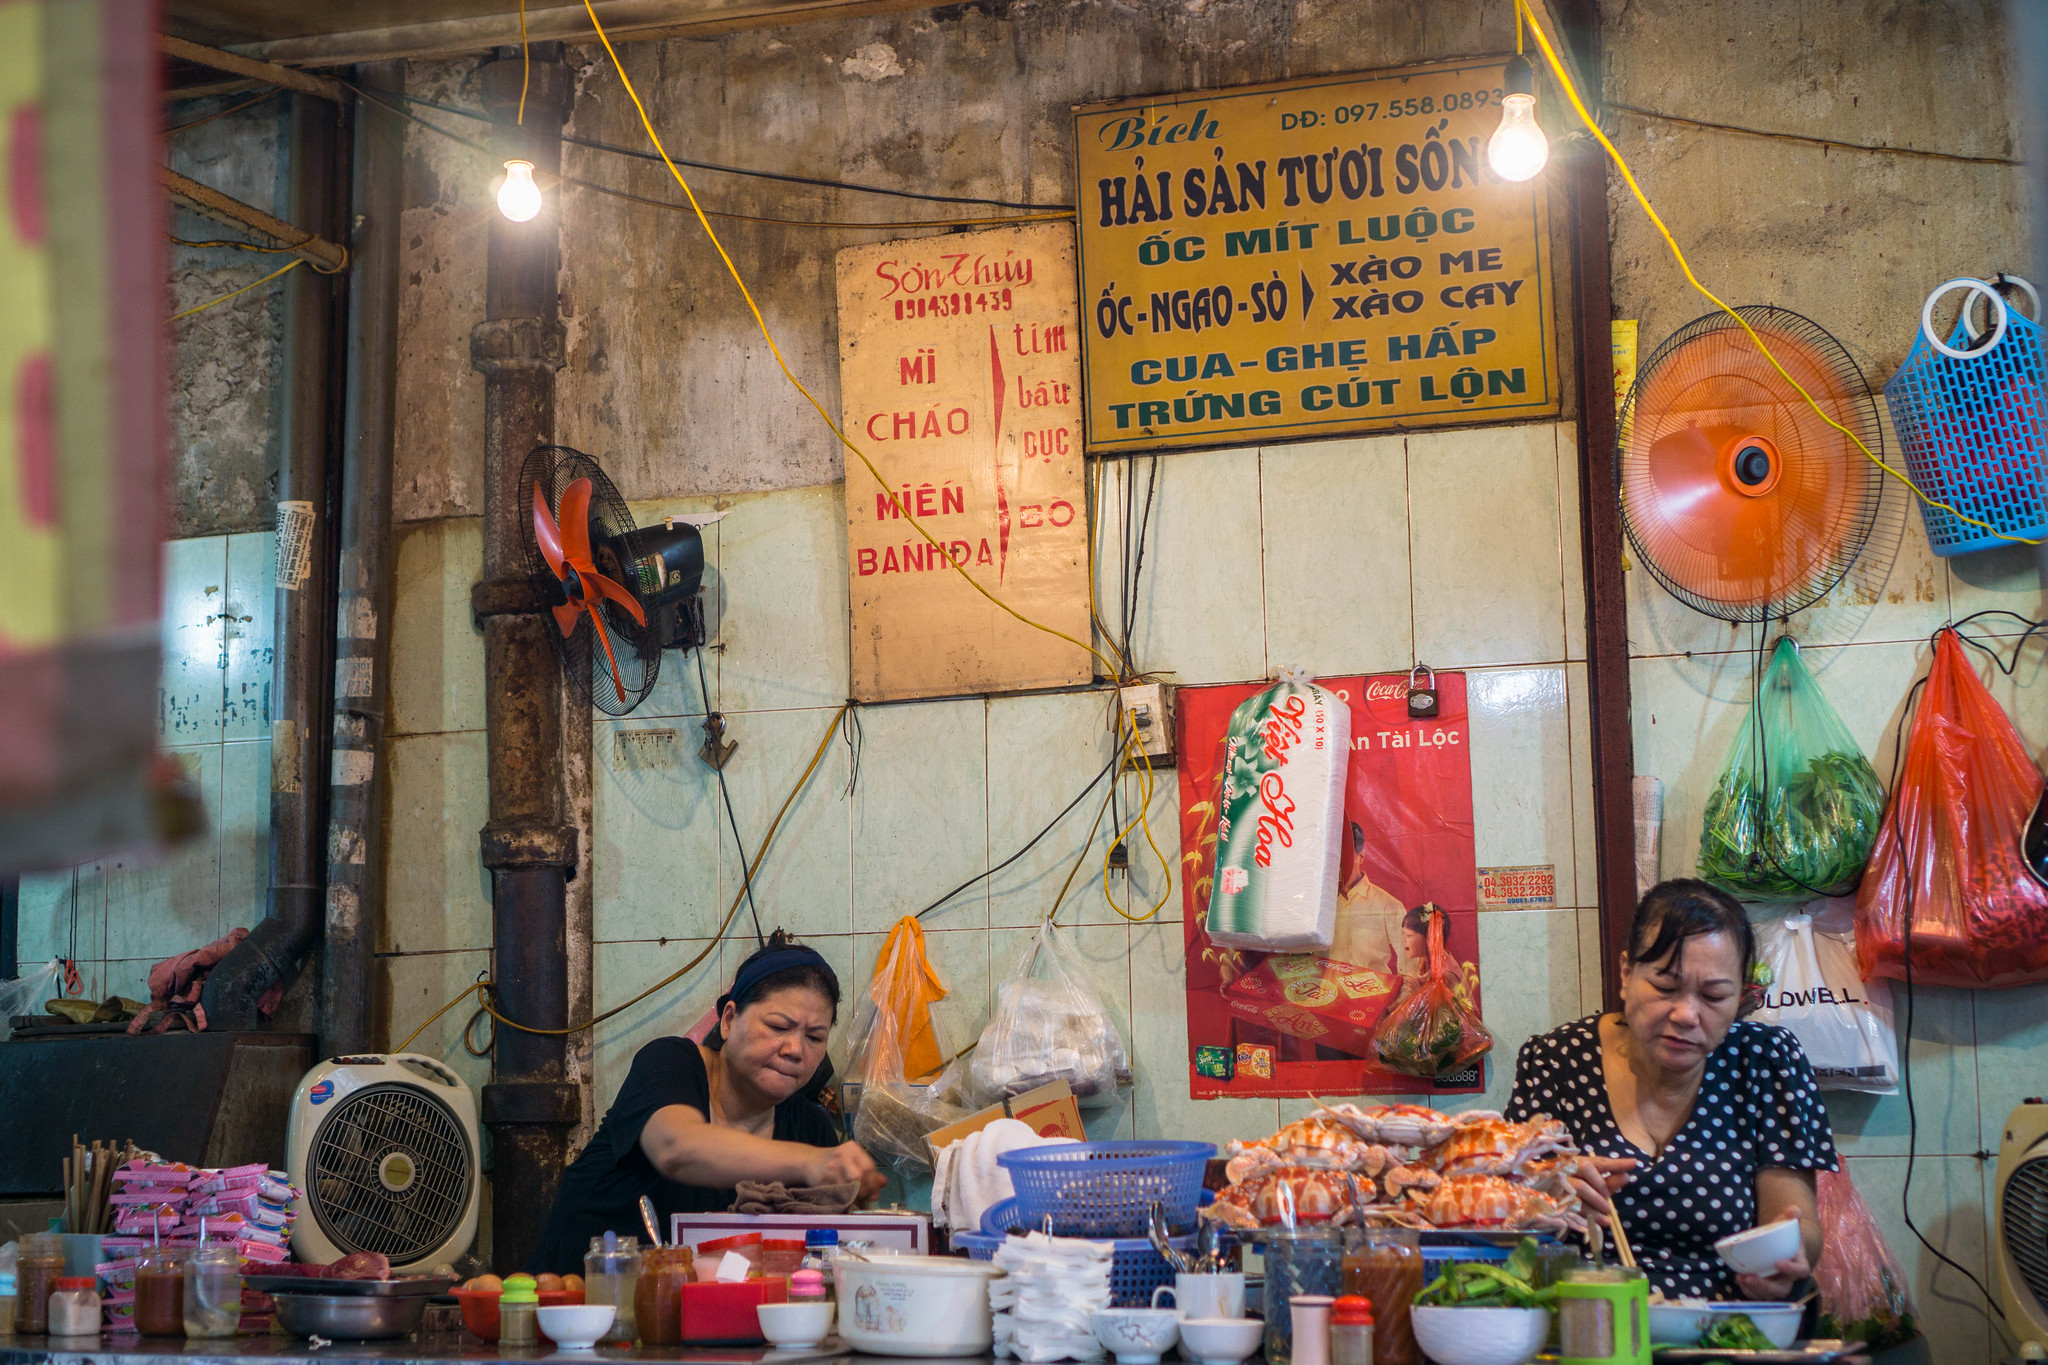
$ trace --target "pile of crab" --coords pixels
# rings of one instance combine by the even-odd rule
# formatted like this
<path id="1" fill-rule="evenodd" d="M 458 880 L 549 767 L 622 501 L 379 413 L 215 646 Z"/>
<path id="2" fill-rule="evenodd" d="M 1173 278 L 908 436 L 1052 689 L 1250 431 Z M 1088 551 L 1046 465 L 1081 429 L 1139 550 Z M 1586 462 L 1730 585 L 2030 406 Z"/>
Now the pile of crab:
<path id="1" fill-rule="evenodd" d="M 1578 1200 L 1569 1183 L 1578 1154 L 1562 1122 L 1541 1116 L 1513 1124 L 1496 1111 L 1472 1111 L 1453 1116 L 1415 1105 L 1327 1105 L 1260 1141 L 1228 1143 L 1227 1186 L 1203 1215 L 1243 1230 L 1287 1222 L 1290 1206 L 1294 1221 L 1422 1228 L 1467 1228 L 1555 1232 L 1585 1230 Z"/>

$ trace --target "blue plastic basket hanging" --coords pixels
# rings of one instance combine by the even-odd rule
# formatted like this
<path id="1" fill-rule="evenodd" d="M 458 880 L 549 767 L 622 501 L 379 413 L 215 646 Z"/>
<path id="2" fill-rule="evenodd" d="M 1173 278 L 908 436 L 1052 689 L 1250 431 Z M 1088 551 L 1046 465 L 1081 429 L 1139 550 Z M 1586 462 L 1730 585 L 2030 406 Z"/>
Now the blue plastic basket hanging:
<path id="1" fill-rule="evenodd" d="M 1946 557 L 2012 543 L 2003 537 L 2034 539 L 2048 531 L 2048 408 L 2044 408 L 2039 295 L 2029 283 L 2004 274 L 1999 279 L 2022 287 L 2034 304 L 2033 320 L 2009 308 L 1992 283 L 1970 278 L 1948 280 L 1926 298 L 1914 347 L 1883 391 L 1913 481 L 1922 493 L 1996 529 L 1997 535 L 1922 501 L 1921 512 L 1933 552 Z M 1936 300 L 1956 288 L 1972 291 L 1947 342 L 1936 337 L 1931 319 Z M 1989 334 L 1976 333 L 1969 321 L 1978 297 L 1988 299 L 1991 315 Z"/>

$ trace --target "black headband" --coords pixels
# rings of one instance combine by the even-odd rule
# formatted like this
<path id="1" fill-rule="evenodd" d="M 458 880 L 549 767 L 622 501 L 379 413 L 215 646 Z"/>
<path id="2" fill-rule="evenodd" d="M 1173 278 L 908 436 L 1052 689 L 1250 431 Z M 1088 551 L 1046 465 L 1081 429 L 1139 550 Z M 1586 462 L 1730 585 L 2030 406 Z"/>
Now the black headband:
<path id="1" fill-rule="evenodd" d="M 744 999 L 760 982 L 770 975 L 793 968 L 807 967 L 819 970 L 836 985 L 837 979 L 829 963 L 816 950 L 803 946 L 788 946 L 755 957 L 742 965 L 728 991 L 718 999 L 717 1008 L 721 1013 L 728 1002 Z"/>

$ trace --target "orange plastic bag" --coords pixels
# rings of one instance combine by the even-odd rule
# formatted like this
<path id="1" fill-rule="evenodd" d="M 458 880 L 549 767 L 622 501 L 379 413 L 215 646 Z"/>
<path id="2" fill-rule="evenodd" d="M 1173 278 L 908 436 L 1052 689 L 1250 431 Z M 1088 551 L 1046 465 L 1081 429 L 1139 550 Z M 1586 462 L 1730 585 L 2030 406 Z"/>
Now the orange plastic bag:
<path id="1" fill-rule="evenodd" d="M 1874 1350 L 1901 1344 L 1919 1336 L 1907 1280 L 1844 1166 L 1841 1172 L 1818 1172 L 1818 1203 L 1824 1235 L 1823 1252 L 1815 1271 L 1823 1316 L 1818 1336 L 1866 1343 Z"/>
<path id="2" fill-rule="evenodd" d="M 2048 890 L 2027 873 L 2021 851 L 2022 834 L 2045 783 L 2016 730 L 1974 672 L 1954 630 L 1943 630 L 1936 639 L 1935 656 L 1909 737 L 1899 779 L 1858 894 L 1855 931 L 1859 966 L 1864 977 L 1904 978 L 1903 930 L 1910 893 L 1913 981 L 1918 984 L 1979 988 L 2005 987 L 2048 979 Z"/>
<path id="3" fill-rule="evenodd" d="M 927 958 L 922 926 L 914 917 L 905 916 L 892 927 L 882 947 L 868 994 L 875 1007 L 886 1010 L 894 1021 L 894 1034 L 904 1077 L 916 1082 L 939 1071 L 950 1057 L 935 1033 L 930 1006 L 948 994 Z"/>
<path id="4" fill-rule="evenodd" d="M 927 1135 L 967 1116 L 957 1102 L 960 1064 L 947 1065 L 954 1056 L 931 1008 L 948 993 L 926 957 L 923 929 L 914 918 L 905 917 L 893 927 L 879 955 L 876 972 L 853 1022 L 847 1085 L 842 1086 L 842 1105 L 850 1116 L 849 1133 L 870 1153 L 908 1175 L 930 1170 L 932 1161 Z"/>
<path id="5" fill-rule="evenodd" d="M 1463 987 L 1460 967 L 1444 946 L 1444 913 L 1432 906 L 1427 911 L 1428 966 L 1426 976 L 1414 980 L 1404 995 L 1388 1008 L 1373 1032 L 1374 1053 L 1380 1065 L 1397 1072 L 1431 1078 L 1463 1067 L 1489 1050 L 1494 1042 Z"/>

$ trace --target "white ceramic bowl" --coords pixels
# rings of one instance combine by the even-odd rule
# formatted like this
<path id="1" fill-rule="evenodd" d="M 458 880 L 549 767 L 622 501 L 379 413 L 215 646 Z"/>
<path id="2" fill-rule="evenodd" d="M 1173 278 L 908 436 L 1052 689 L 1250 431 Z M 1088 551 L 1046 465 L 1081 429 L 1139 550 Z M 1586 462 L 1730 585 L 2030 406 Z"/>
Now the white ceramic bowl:
<path id="1" fill-rule="evenodd" d="M 1774 1273 L 1777 1262 L 1794 1256 L 1800 1248 L 1800 1226 L 1797 1219 L 1788 1218 L 1723 1238 L 1715 1243 L 1715 1250 L 1727 1265 L 1738 1274 L 1763 1275 Z"/>
<path id="2" fill-rule="evenodd" d="M 1112 1308 L 1093 1311 L 1091 1315 L 1091 1326 L 1098 1341 L 1115 1356 L 1119 1365 L 1154 1365 L 1179 1339 L 1177 1310 L 1165 1308 Z"/>
<path id="3" fill-rule="evenodd" d="M 1778 1348 L 1787 1349 L 1793 1345 L 1804 1314 L 1804 1306 L 1777 1302 L 1755 1302 L 1724 1301 L 1711 1304 L 1702 1315 L 1702 1320 L 1690 1341 L 1697 1342 L 1699 1332 L 1704 1332 L 1714 1317 L 1740 1313 L 1748 1315 L 1758 1329 Z M 1658 1341 L 1655 1311 L 1654 1307 L 1651 1327 L 1653 1341 Z"/>
<path id="4" fill-rule="evenodd" d="M 1486 1308 L 1418 1306 L 1412 1309 L 1411 1320 L 1418 1346 L 1437 1365 L 1527 1365 L 1543 1347 L 1549 1335 L 1551 1312 L 1543 1308 L 1490 1307 Z"/>
<path id="5" fill-rule="evenodd" d="M 1256 1318 L 1183 1318 L 1178 1321 L 1181 1355 L 1204 1365 L 1235 1365 L 1255 1352 L 1263 1342 L 1265 1322 Z"/>
<path id="6" fill-rule="evenodd" d="M 835 1263 L 840 1336 L 857 1351 L 875 1355 L 929 1357 L 971 1356 L 988 1351 L 993 1341 L 993 1323 L 987 1283 L 1004 1273 L 990 1263 L 952 1258 L 868 1252 L 864 1261 L 841 1255 Z"/>
<path id="7" fill-rule="evenodd" d="M 815 1300 L 804 1302 L 762 1303 L 757 1309 L 760 1332 L 772 1345 L 784 1348 L 808 1348 L 818 1345 L 831 1331 L 835 1305 L 829 1301 Z"/>
<path id="8" fill-rule="evenodd" d="M 591 1349 L 612 1325 L 616 1312 L 614 1304 L 592 1305 L 555 1305 L 538 1307 L 537 1316 L 540 1331 L 563 1350 Z"/>

